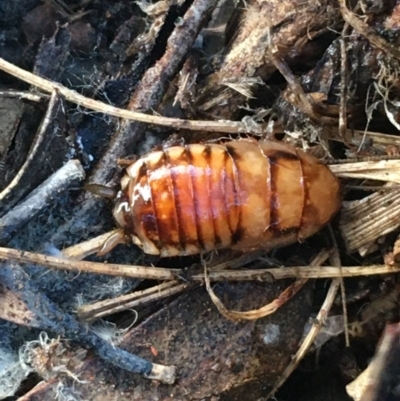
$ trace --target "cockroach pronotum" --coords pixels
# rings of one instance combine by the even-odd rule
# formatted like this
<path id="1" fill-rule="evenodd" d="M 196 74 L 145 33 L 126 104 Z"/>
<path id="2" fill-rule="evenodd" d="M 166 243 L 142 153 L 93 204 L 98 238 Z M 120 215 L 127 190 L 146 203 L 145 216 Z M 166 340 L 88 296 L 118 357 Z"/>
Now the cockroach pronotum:
<path id="1" fill-rule="evenodd" d="M 128 236 L 146 253 L 166 257 L 189 255 L 227 247 L 239 250 L 248 250 L 256 248 L 272 249 L 303 240 L 321 229 L 340 208 L 340 188 L 338 180 L 330 170 L 316 158 L 289 145 L 274 141 L 237 140 L 221 144 L 195 144 L 169 147 L 163 150 L 153 151 L 129 165 L 121 181 L 121 189 L 117 194 L 113 213 L 120 229 L 104 246 L 101 253 L 105 253 Z"/>

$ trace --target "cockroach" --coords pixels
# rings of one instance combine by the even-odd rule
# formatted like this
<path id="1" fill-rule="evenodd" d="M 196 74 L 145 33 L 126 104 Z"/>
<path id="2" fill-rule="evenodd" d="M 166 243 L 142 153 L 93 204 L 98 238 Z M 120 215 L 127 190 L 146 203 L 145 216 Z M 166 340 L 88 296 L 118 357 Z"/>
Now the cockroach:
<path id="1" fill-rule="evenodd" d="M 258 141 L 245 139 L 218 144 L 209 143 L 174 146 L 161 150 L 151 152 L 129 165 L 121 181 L 121 188 L 116 196 L 113 214 L 120 229 L 106 242 L 100 254 L 106 253 L 118 243 L 124 242 L 127 236 L 146 253 L 166 257 L 189 255 L 228 247 L 243 251 L 259 248 L 271 249 L 302 241 L 322 228 L 338 210 L 340 205 L 340 188 L 339 181 L 329 168 L 314 157 L 287 144 L 268 140 Z"/>

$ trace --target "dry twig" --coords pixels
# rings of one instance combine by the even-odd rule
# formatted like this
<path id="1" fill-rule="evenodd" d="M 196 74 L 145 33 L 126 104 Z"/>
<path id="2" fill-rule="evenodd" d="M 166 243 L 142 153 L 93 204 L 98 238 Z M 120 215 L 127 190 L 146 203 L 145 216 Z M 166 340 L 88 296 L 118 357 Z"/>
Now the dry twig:
<path id="1" fill-rule="evenodd" d="M 392 56 L 400 60 L 400 52 L 398 48 L 389 43 L 383 38 L 377 34 L 373 28 L 369 26 L 346 7 L 346 0 L 339 0 L 340 8 L 342 15 L 343 19 L 356 31 L 370 41 L 373 45 Z"/>
<path id="2" fill-rule="evenodd" d="M 80 106 L 101 113 L 116 117 L 145 123 L 171 127 L 178 129 L 184 129 L 214 132 L 229 133 L 233 133 L 248 132 L 248 127 L 244 124 L 240 122 L 226 121 L 203 121 L 185 120 L 177 118 L 170 118 L 154 115 L 150 115 L 139 112 L 117 108 L 103 102 L 88 98 L 55 82 L 53 82 L 22 69 L 0 58 L 0 69 L 15 77 L 36 87 L 45 92 L 50 93 L 56 91 L 67 100 Z M 260 131 L 256 133 L 264 132 L 260 126 Z"/>
<path id="3" fill-rule="evenodd" d="M 31 193 L 26 199 L 0 219 L 0 243 L 6 243 L 11 239 L 14 234 L 45 208 L 54 200 L 55 194 L 59 195 L 70 187 L 71 184 L 84 179 L 85 175 L 83 168 L 78 160 L 71 160 L 51 176 Z"/>
<path id="4" fill-rule="evenodd" d="M 74 316 L 65 313 L 56 305 L 51 302 L 47 297 L 43 296 L 20 266 L 2 262 L 0 270 L 0 318 L 13 322 L 20 323 L 26 326 L 39 328 L 45 331 L 49 331 L 64 337 L 68 337 L 72 340 L 78 341 L 85 347 L 93 349 L 101 358 L 121 368 L 134 373 L 138 373 L 149 379 L 155 379 L 171 385 L 175 380 L 175 367 L 155 364 L 126 351 L 115 347 L 87 329 L 83 323 L 76 320 Z M 26 312 L 20 317 L 19 313 L 11 313 L 22 309 Z M 21 318 L 25 318 L 21 323 Z"/>
<path id="5" fill-rule="evenodd" d="M 147 304 L 178 293 L 194 288 L 199 285 L 202 280 L 198 280 L 194 283 L 186 283 L 182 284 L 179 280 L 172 280 L 150 288 L 143 291 L 138 291 L 115 298 L 92 303 L 88 305 L 84 305 L 78 308 L 78 314 L 82 320 L 93 320 L 110 315 L 114 313 Z M 210 269 L 215 272 L 224 270 L 227 268 L 233 269 L 251 262 L 259 258 L 264 252 L 259 250 L 251 252 L 245 254 L 232 260 L 224 262 L 217 262 L 216 266 L 211 266 Z M 72 247 L 67 249 L 68 252 Z"/>
<path id="6" fill-rule="evenodd" d="M 24 263 L 34 263 L 40 265 L 68 271 L 82 271 L 100 274 L 104 274 L 116 276 L 143 278 L 158 280 L 170 280 L 175 278 L 175 275 L 181 273 L 180 269 L 155 268 L 144 266 L 133 266 L 118 264 L 110 264 L 73 260 L 65 258 L 61 258 L 29 252 L 19 251 L 8 248 L 0 248 L 0 259 L 13 260 Z"/>
<path id="7" fill-rule="evenodd" d="M 113 314 L 142 305 L 182 292 L 190 286 L 190 284 L 181 284 L 175 281 L 168 281 L 158 285 L 142 291 L 136 291 L 130 294 L 123 295 L 112 299 L 109 299 L 87 305 L 80 306 L 77 311 L 79 318 L 86 321 L 98 319 Z"/>
<path id="8" fill-rule="evenodd" d="M 339 136 L 349 148 L 349 146 L 345 135 L 347 128 L 347 105 L 348 87 L 347 54 L 347 39 L 346 39 L 348 28 L 348 24 L 346 23 L 342 31 L 342 35 L 340 44 L 341 54 L 341 64 L 340 68 L 341 72 L 340 91 L 340 98 L 339 121 Z"/>
<path id="9" fill-rule="evenodd" d="M 13 249 L 0 247 L 0 259 L 10 261 L 14 260 L 23 263 L 34 263 L 44 267 L 73 271 L 82 271 L 91 273 L 156 280 L 175 280 L 182 276 L 187 280 L 200 281 L 204 280 L 204 274 L 195 274 L 189 277 L 182 269 L 167 269 L 167 268 L 117 264 L 107 264 L 96 262 L 80 261 L 49 256 L 30 252 L 20 251 Z M 335 266 L 314 267 L 304 266 L 297 266 L 278 268 L 239 270 L 231 271 L 229 270 L 210 272 L 208 274 L 210 281 L 242 281 L 244 280 L 271 281 L 271 279 L 304 278 L 326 278 L 368 276 L 373 275 L 390 274 L 400 272 L 400 265 L 395 265 L 391 266 L 383 264 L 379 265 L 359 266 L 348 266 L 340 268 Z M 233 265 L 235 261 L 231 261 L 224 264 L 226 268 L 231 264 Z"/>

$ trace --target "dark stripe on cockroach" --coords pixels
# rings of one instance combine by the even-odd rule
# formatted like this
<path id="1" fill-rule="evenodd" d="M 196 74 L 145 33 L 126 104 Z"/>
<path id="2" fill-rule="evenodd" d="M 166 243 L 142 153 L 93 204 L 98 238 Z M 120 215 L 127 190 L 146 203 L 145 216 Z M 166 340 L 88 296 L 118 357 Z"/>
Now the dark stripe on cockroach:
<path id="1" fill-rule="evenodd" d="M 130 178 L 130 180 L 129 184 L 127 188 L 129 193 L 129 202 L 130 214 L 129 212 L 131 223 L 132 228 L 133 226 L 132 232 L 134 233 L 136 232 L 135 227 L 136 226 L 135 217 L 136 217 L 133 210 L 132 200 L 135 195 L 134 190 L 135 185 L 140 182 L 141 178 L 145 176 L 146 174 L 146 181 L 147 179 L 147 167 L 145 162 L 143 161 L 138 170 L 137 174 L 135 178 Z"/>
<path id="2" fill-rule="evenodd" d="M 236 245 L 238 243 L 243 239 L 245 232 L 245 231 L 241 226 L 240 228 L 238 223 L 238 226 L 235 232 L 232 234 L 231 239 L 231 243 L 232 245 Z"/>
<path id="3" fill-rule="evenodd" d="M 189 167 L 189 174 L 192 192 L 192 196 L 194 204 L 196 228 L 198 245 L 199 249 L 204 250 L 205 248 L 204 242 L 201 236 L 200 228 L 199 213 L 198 214 L 199 210 L 197 199 L 197 195 L 195 192 L 193 182 L 191 169 L 193 166 L 193 160 L 190 148 L 190 145 L 185 145 L 185 152 L 187 159 Z"/>
<path id="4" fill-rule="evenodd" d="M 159 236 L 159 244 L 157 244 L 157 247 L 160 251 L 166 245 L 176 246 L 176 247 L 180 244 L 173 243 L 168 233 L 163 232 L 163 230 L 158 221 L 156 210 L 156 206 L 153 201 L 153 210 Z M 147 172 L 148 176 L 147 177 L 150 188 L 152 201 L 154 198 L 153 190 L 149 179 L 152 172 L 166 165 L 166 156 L 164 152 L 162 152 L 162 155 L 157 163 L 149 167 Z M 168 238 L 168 241 L 164 241 L 163 238 Z"/>
<path id="5" fill-rule="evenodd" d="M 140 182 L 140 180 L 143 176 L 147 176 L 147 166 L 145 162 L 143 162 L 138 171 L 137 180 L 138 181 Z"/>
<path id="6" fill-rule="evenodd" d="M 170 173 L 173 190 L 174 202 L 175 206 L 175 210 L 177 218 L 178 227 L 179 239 L 181 250 L 185 250 L 188 242 L 185 234 L 183 228 L 182 219 L 184 219 L 183 213 L 181 205 L 178 200 L 179 198 L 178 194 L 179 190 L 173 172 L 172 174 L 172 169 L 171 160 L 168 154 L 163 149 L 167 161 Z M 181 161 L 186 159 L 185 148 L 182 147 L 182 152 L 180 156 Z"/>
<path id="7" fill-rule="evenodd" d="M 306 208 L 306 204 L 309 196 L 308 184 L 307 186 L 306 178 L 304 174 L 303 163 L 302 159 L 299 158 L 302 178 L 303 184 L 303 192 L 304 190 L 303 196 L 302 215 L 301 214 L 300 226 L 298 230 L 298 234 L 300 233 L 301 229 L 304 225 L 304 216 Z"/>
<path id="8" fill-rule="evenodd" d="M 211 180 L 209 175 L 206 174 L 206 178 L 208 181 L 208 195 L 207 197 L 209 205 L 209 210 L 211 211 L 214 233 L 214 247 L 218 246 L 222 242 L 217 232 L 217 228 L 212 209 L 211 201 L 211 190 L 212 180 Z M 212 145 L 208 144 L 205 144 L 205 148 L 203 152 L 203 155 L 207 163 L 207 167 L 210 169 L 212 168 L 211 164 L 212 156 Z"/>
<path id="9" fill-rule="evenodd" d="M 211 157 L 212 149 L 210 144 L 205 144 L 204 150 L 203 153 L 204 158 L 209 166 L 210 166 Z"/>
<path id="10" fill-rule="evenodd" d="M 168 155 L 166 154 L 165 149 L 162 149 L 163 155 L 162 159 L 169 172 L 169 175 L 172 188 L 170 188 L 170 193 L 173 200 L 174 206 L 173 208 L 175 216 L 175 219 L 179 236 L 179 243 L 174 243 L 170 238 L 170 243 L 167 245 L 171 245 L 175 247 L 180 248 L 180 250 L 184 250 L 186 248 L 182 248 L 180 242 L 181 240 L 179 219 L 177 211 L 177 206 L 174 189 L 174 184 L 172 176 L 171 171 Z M 172 226 L 172 224 L 169 225 Z"/>
<path id="11" fill-rule="evenodd" d="M 238 195 L 240 188 L 240 181 L 239 177 L 240 173 L 238 168 L 236 162 L 241 159 L 241 155 L 236 150 L 228 145 L 226 147 L 227 152 L 231 158 L 233 163 L 234 175 L 235 178 L 234 183 L 234 192 L 235 204 L 238 208 L 239 213 L 238 214 L 238 220 L 237 227 L 234 229 L 231 228 L 232 236 L 232 245 L 236 244 L 236 243 L 240 242 L 243 237 L 245 231 L 242 225 L 242 208 L 239 204 L 239 200 Z"/>
<path id="12" fill-rule="evenodd" d="M 264 230 L 273 230 L 271 229 L 272 215 L 272 211 L 273 209 L 276 214 L 275 208 L 274 210 L 272 206 L 276 204 L 276 193 L 275 182 L 272 175 L 273 171 L 271 159 L 273 157 L 270 157 L 266 154 L 264 150 L 260 145 L 260 143 L 258 143 L 259 149 L 264 158 L 266 159 L 269 171 L 268 170 L 268 174 L 269 180 L 267 180 L 267 189 L 269 196 L 270 194 L 269 216 L 269 226 Z M 275 219 L 277 219 L 276 215 L 275 215 Z"/>
<path id="13" fill-rule="evenodd" d="M 153 199 L 153 195 L 151 189 L 149 181 L 149 170 L 147 165 L 145 160 L 139 170 L 139 177 L 146 174 L 146 181 L 148 186 L 150 190 L 150 201 L 146 202 L 146 204 L 150 203 L 151 207 L 151 214 L 148 214 L 142 219 L 144 231 L 146 233 L 155 233 L 157 239 L 154 243 L 158 250 L 161 248 L 160 237 L 160 233 L 157 221 Z M 154 241 L 154 239 L 152 236 L 151 240 Z"/>
<path id="14" fill-rule="evenodd" d="M 133 219 L 133 215 L 130 209 L 130 199 L 131 199 L 129 195 L 129 183 L 127 187 L 121 194 L 119 198 L 120 205 L 126 202 L 127 205 L 129 210 L 126 210 L 126 208 L 122 208 L 123 212 L 123 218 L 125 225 L 124 229 L 127 233 L 131 234 L 135 234 L 135 229 Z"/>
<path id="15" fill-rule="evenodd" d="M 280 150 L 277 150 L 273 152 L 273 155 L 268 156 L 271 163 L 271 160 L 274 160 L 274 163 L 282 159 L 285 160 L 298 161 L 299 159 L 299 157 L 295 154 L 288 152 Z"/>
<path id="16" fill-rule="evenodd" d="M 277 179 L 277 162 L 278 158 L 275 152 L 273 156 L 268 156 L 270 167 L 270 188 L 271 192 L 270 203 L 270 224 L 268 229 L 274 232 L 281 232 L 279 225 L 277 210 L 278 210 L 277 197 L 276 181 Z"/>
<path id="17" fill-rule="evenodd" d="M 223 154 L 224 160 L 223 166 L 224 164 L 223 173 L 224 173 L 223 180 L 221 180 L 223 186 L 222 191 L 224 197 L 225 215 L 227 220 L 226 223 L 229 228 L 230 234 L 230 242 L 232 242 L 232 234 L 233 236 L 232 228 L 229 223 L 229 214 L 228 201 L 226 196 L 226 192 L 227 172 L 226 168 L 227 162 L 227 160 L 231 158 L 228 152 L 225 147 L 225 150 Z"/>

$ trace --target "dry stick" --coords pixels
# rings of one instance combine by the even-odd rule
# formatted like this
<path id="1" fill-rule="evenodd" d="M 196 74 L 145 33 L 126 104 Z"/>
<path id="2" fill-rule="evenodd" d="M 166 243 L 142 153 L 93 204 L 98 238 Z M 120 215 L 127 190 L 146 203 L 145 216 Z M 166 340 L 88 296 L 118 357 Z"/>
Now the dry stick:
<path id="1" fill-rule="evenodd" d="M 183 272 L 179 269 L 154 268 L 146 266 L 134 266 L 118 264 L 111 264 L 72 260 L 28 252 L 21 251 L 9 248 L 0 248 L 0 259 L 7 260 L 13 260 L 24 263 L 34 263 L 43 266 L 70 271 L 81 271 L 99 274 L 103 274 L 116 276 L 142 278 L 158 280 L 171 280 L 177 277 L 175 275 Z"/>
<path id="2" fill-rule="evenodd" d="M 11 239 L 13 235 L 29 222 L 34 217 L 53 202 L 55 197 L 69 188 L 72 184 L 85 179 L 85 173 L 79 161 L 77 160 L 69 160 L 65 165 L 52 175 L 33 191 L 29 195 L 29 196 L 0 219 L 0 243 L 6 243 Z"/>
<path id="3" fill-rule="evenodd" d="M 175 281 L 169 281 L 142 291 L 138 291 L 118 297 L 98 302 L 88 305 L 84 305 L 78 308 L 77 313 L 80 319 L 85 321 L 97 319 L 113 314 L 158 300 L 181 292 L 188 288 L 191 284 L 180 284 Z"/>
<path id="4" fill-rule="evenodd" d="M 373 275 L 391 274 L 400 272 L 400 265 L 388 266 L 390 265 L 372 265 L 368 266 L 350 266 L 341 268 L 334 266 L 313 267 L 303 266 L 288 267 L 252 270 L 243 270 L 231 271 L 213 272 L 207 273 L 211 282 L 220 281 L 244 281 L 248 280 L 265 281 L 292 278 L 325 278 L 348 277 L 368 276 Z M 204 274 L 196 274 L 191 277 L 192 280 L 204 280 Z M 0 247 L 0 258 L 2 257 Z"/>
<path id="5" fill-rule="evenodd" d="M 35 399 L 41 399 L 42 397 L 42 393 L 58 383 L 59 378 L 48 378 L 44 381 L 42 381 L 37 384 L 30 390 L 22 396 L 17 399 L 16 401 L 31 401 Z"/>
<path id="6" fill-rule="evenodd" d="M 214 132 L 234 133 L 249 132 L 249 129 L 242 122 L 224 121 L 205 121 L 185 120 L 177 118 L 170 118 L 121 109 L 93 99 L 88 98 L 55 82 L 45 79 L 18 67 L 0 57 L 0 69 L 9 74 L 23 81 L 35 86 L 48 93 L 51 93 L 56 90 L 69 101 L 78 105 L 97 112 L 121 118 L 145 123 L 191 130 L 198 130 Z M 262 130 L 260 126 L 260 134 Z"/>
<path id="7" fill-rule="evenodd" d="M 35 399 L 39 399 L 43 398 L 42 393 L 58 383 L 59 383 L 58 378 L 49 378 L 45 380 L 40 382 L 26 393 L 22 396 L 17 399 L 16 401 L 31 401 Z"/>
<path id="8" fill-rule="evenodd" d="M 0 98 L 16 98 L 22 100 L 22 99 L 27 100 L 34 102 L 40 102 L 46 99 L 47 101 L 48 97 L 49 96 L 45 95 L 36 93 L 32 93 L 27 91 L 5 90 L 0 90 Z"/>
<path id="9" fill-rule="evenodd" d="M 140 111 L 144 113 L 150 113 L 158 108 L 166 91 L 168 86 L 178 72 L 187 54 L 192 47 L 200 31 L 208 21 L 214 8 L 217 4 L 217 0 L 194 0 L 184 15 L 181 22 L 177 24 L 167 41 L 165 53 L 151 68 L 147 69 L 131 97 L 127 106 L 128 111 Z M 106 152 L 100 159 L 93 174 L 89 178 L 89 182 L 97 184 L 107 184 L 115 177 L 117 170 L 115 164 L 116 158 L 122 158 L 131 153 L 136 143 L 146 135 L 147 125 L 141 122 L 152 122 L 142 119 L 135 122 L 122 120 L 113 136 Z M 177 119 L 165 119 L 161 117 L 160 122 L 167 126 L 181 128 L 205 129 L 211 123 L 203 121 L 199 124 Z M 228 122 L 226 126 L 238 133 L 240 123 Z M 219 122 L 211 129 L 220 132 L 226 122 Z M 148 115 L 140 114 L 148 119 Z"/>
<path id="10" fill-rule="evenodd" d="M 347 80 L 347 49 L 346 36 L 348 29 L 348 25 L 347 23 L 343 26 L 340 45 L 341 55 L 341 63 L 340 67 L 341 71 L 340 92 L 340 97 L 339 120 L 339 128 L 338 126 L 339 135 L 343 142 L 347 147 L 351 148 L 346 139 L 347 123 L 347 97 L 348 93 Z"/>
<path id="11" fill-rule="evenodd" d="M 344 323 L 344 329 L 346 346 L 350 348 L 350 342 L 348 324 L 347 303 L 345 287 L 342 272 L 342 265 L 340 257 L 339 248 L 331 225 L 329 225 L 329 230 L 332 241 L 334 245 L 334 252 L 332 256 L 332 260 L 334 264 L 340 268 L 340 288 L 342 300 L 343 319 Z"/>
<path id="12" fill-rule="evenodd" d="M 156 364 L 114 346 L 87 329 L 86 325 L 79 321 L 73 316 L 66 313 L 42 294 L 24 271 L 21 266 L 9 263 L 2 263 L 0 271 L 0 316 L 9 321 L 15 321 L 15 315 L 3 315 L 5 308 L 1 307 L 8 301 L 3 296 L 4 289 L 14 294 L 18 301 L 14 307 L 21 307 L 29 311 L 23 324 L 29 327 L 35 327 L 45 331 L 49 331 L 78 342 L 84 347 L 93 349 L 100 358 L 132 373 L 138 373 L 147 378 L 160 380 L 165 383 L 172 384 L 175 380 L 175 367 Z"/>
<path id="13" fill-rule="evenodd" d="M 346 0 L 339 0 L 340 7 L 343 19 L 358 33 L 362 35 L 373 44 L 373 45 L 400 60 L 400 52 L 397 47 L 393 46 L 384 39 L 376 34 L 375 30 L 369 26 L 357 16 L 347 8 L 346 4 Z"/>
<path id="14" fill-rule="evenodd" d="M 61 258 L 29 252 L 21 251 L 9 248 L 0 247 L 0 260 L 14 260 L 23 263 L 33 263 L 45 267 L 71 271 L 81 271 L 92 273 L 137 278 L 157 280 L 176 280 L 179 276 L 183 276 L 187 281 L 204 281 L 204 274 L 196 274 L 188 277 L 183 270 L 166 268 L 131 265 L 115 264 L 108 264 L 96 262 L 83 261 Z M 239 281 L 246 280 L 271 281 L 271 279 L 302 278 L 321 278 L 352 277 L 376 275 L 391 274 L 400 272 L 400 265 L 372 265 L 368 266 L 349 266 L 340 268 L 335 266 L 314 267 L 304 266 L 297 266 L 276 268 L 210 272 L 208 274 L 210 281 Z M 227 267 L 234 262 L 227 262 L 223 264 Z"/>
<path id="15" fill-rule="evenodd" d="M 115 298 L 93 303 L 88 305 L 84 305 L 78 308 L 78 314 L 81 319 L 86 320 L 92 320 L 107 316 L 124 310 L 129 309 L 165 298 L 169 296 L 174 295 L 185 290 L 193 289 L 200 284 L 198 283 L 181 284 L 178 280 L 166 282 L 143 291 L 138 291 Z M 235 259 L 220 263 L 209 268 L 213 271 L 219 271 L 228 268 L 235 268 L 251 262 L 257 259 L 265 252 L 259 249 L 258 251 L 249 252 Z"/>

